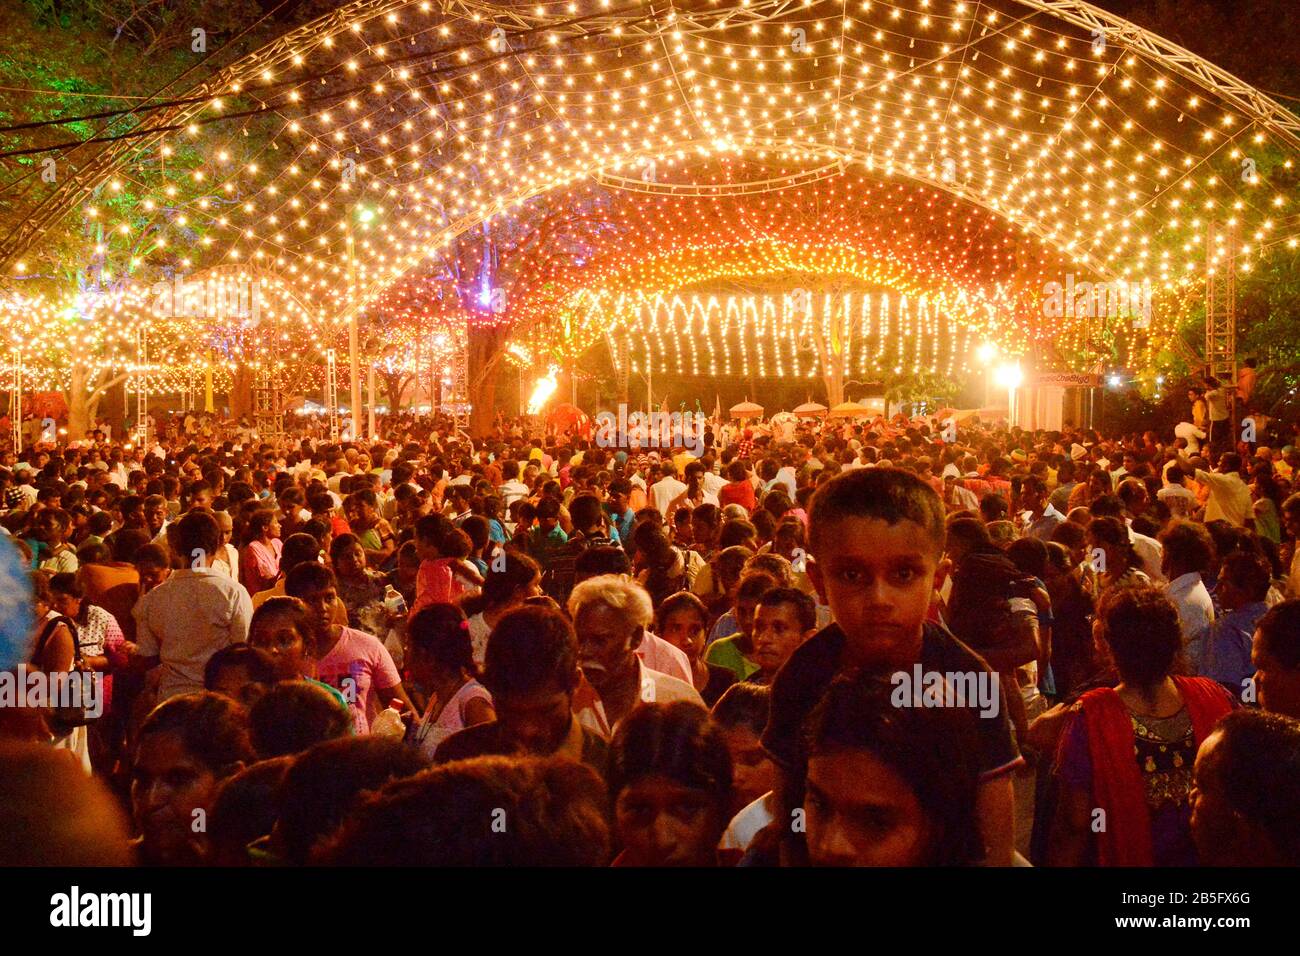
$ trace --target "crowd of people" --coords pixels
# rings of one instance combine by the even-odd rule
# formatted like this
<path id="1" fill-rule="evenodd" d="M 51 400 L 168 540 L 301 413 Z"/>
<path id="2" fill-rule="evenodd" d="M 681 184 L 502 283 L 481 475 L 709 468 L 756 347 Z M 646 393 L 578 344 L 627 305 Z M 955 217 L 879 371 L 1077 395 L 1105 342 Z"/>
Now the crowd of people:
<path id="1" fill-rule="evenodd" d="M 993 424 L 905 420 L 710 423 L 699 452 L 679 435 L 634 435 L 612 447 L 519 418 L 473 440 L 437 416 L 381 418 L 381 440 L 333 442 L 317 433 L 257 437 L 247 426 L 178 421 L 144 443 L 91 438 L 0 455 L 0 528 L 28 588 L 4 598 L 9 613 L 30 605 L 32 627 L 20 671 L 95 674 L 105 690 L 103 708 L 0 706 L 0 862 L 128 865 L 481 864 L 615 866 L 1272 865 L 1300 863 L 1300 446 L 1152 433 L 1108 437 L 1080 427 L 1035 433 Z"/>

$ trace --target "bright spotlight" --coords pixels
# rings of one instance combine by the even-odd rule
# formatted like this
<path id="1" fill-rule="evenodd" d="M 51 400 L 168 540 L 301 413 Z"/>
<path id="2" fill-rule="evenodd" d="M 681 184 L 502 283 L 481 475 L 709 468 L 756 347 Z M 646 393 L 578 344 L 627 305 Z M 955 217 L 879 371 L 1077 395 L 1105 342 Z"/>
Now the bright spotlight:
<path id="1" fill-rule="evenodd" d="M 997 347 L 991 343 L 984 343 L 977 348 L 976 353 L 976 358 L 980 364 L 986 366 L 990 364 L 997 355 Z"/>
<path id="2" fill-rule="evenodd" d="M 1122 385 L 1120 376 L 1112 374 L 1108 379 L 1108 383 L 1111 388 L 1118 388 Z"/>
<path id="3" fill-rule="evenodd" d="M 1008 364 L 999 367 L 995 372 L 995 381 L 997 385 L 1010 391 L 1019 388 L 1023 381 L 1023 372 L 1018 364 Z"/>

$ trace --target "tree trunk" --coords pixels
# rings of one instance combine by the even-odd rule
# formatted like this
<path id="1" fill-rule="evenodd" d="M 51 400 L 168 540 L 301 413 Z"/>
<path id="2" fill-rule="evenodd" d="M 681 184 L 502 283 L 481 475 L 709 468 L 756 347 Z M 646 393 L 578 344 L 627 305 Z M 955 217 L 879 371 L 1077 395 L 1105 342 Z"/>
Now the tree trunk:
<path id="1" fill-rule="evenodd" d="M 253 368 L 244 365 L 240 365 L 235 368 L 232 377 L 232 383 L 229 394 L 231 417 L 237 420 L 242 417 L 252 418 L 254 407 L 253 395 L 255 375 Z"/>
<path id="2" fill-rule="evenodd" d="M 111 379 L 104 379 L 108 372 L 101 372 L 95 378 L 86 366 L 79 364 L 72 366 L 66 398 L 68 409 L 67 440 L 72 441 L 84 438 L 94 425 L 100 403 L 110 390 L 123 382 L 127 376 L 123 374 Z"/>
<path id="3" fill-rule="evenodd" d="M 409 373 L 400 372 L 377 373 L 382 388 L 382 392 L 391 411 L 395 414 L 401 409 L 402 398 L 410 379 Z"/>
<path id="4" fill-rule="evenodd" d="M 495 414 L 495 392 L 500 360 L 504 352 L 509 325 L 491 326 L 470 321 L 467 331 L 468 355 L 468 387 L 471 409 L 469 430 L 472 437 L 478 438 L 488 434 L 493 426 Z"/>

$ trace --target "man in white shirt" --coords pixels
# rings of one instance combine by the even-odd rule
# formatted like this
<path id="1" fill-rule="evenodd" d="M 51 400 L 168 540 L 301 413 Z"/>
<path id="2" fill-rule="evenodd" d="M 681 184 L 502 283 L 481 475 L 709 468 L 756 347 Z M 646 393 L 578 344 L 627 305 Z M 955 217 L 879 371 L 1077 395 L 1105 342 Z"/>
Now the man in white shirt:
<path id="1" fill-rule="evenodd" d="M 226 646 L 246 641 L 252 614 L 251 600 L 245 588 L 211 565 L 219 547 L 220 533 L 214 517 L 206 512 L 191 512 L 179 520 L 178 543 L 190 566 L 172 572 L 165 582 L 142 596 L 132 611 L 137 623 L 138 654 L 146 666 L 161 665 L 158 700 L 181 694 L 203 690 L 203 671 L 211 655 Z"/>
<path id="2" fill-rule="evenodd" d="M 1206 522 L 1223 519 L 1238 527 L 1244 527 L 1253 516 L 1253 511 L 1249 488 L 1240 476 L 1241 458 L 1236 452 L 1227 452 L 1220 456 L 1218 467 L 1215 472 L 1208 472 L 1197 468 L 1194 478 L 1210 488 L 1204 518 Z"/>
<path id="3" fill-rule="evenodd" d="M 714 452 L 711 448 L 701 460 L 705 467 L 702 484 L 706 496 L 713 496 L 712 500 L 716 503 L 718 491 L 726 484 L 726 479 L 717 473 L 717 464 Z"/>
<path id="4" fill-rule="evenodd" d="M 504 480 L 498 489 L 501 495 L 504 507 L 508 508 L 510 504 L 517 500 L 529 496 L 529 487 L 519 479 L 519 463 L 508 459 L 502 462 L 502 472 Z"/>
<path id="5" fill-rule="evenodd" d="M 600 575 L 577 584 L 570 595 L 568 606 L 578 638 L 581 667 L 585 680 L 574 696 L 573 709 L 581 724 L 607 738 L 611 737 L 621 721 L 640 701 L 667 703 L 684 699 L 704 708 L 703 700 L 692 684 L 647 667 L 637 653 L 653 615 L 649 594 L 639 585 L 622 575 Z"/>
<path id="6" fill-rule="evenodd" d="M 686 484 L 677 479 L 674 467 L 670 461 L 662 461 L 658 467 L 658 474 L 663 476 L 648 489 L 648 496 L 651 504 L 665 516 L 671 502 L 687 489 Z"/>
<path id="7" fill-rule="evenodd" d="M 1202 524 L 1176 519 L 1161 533 L 1160 542 L 1163 548 L 1163 570 L 1169 581 L 1165 591 L 1177 609 L 1185 644 L 1199 639 L 1203 633 L 1216 620 L 1212 599 L 1202 580 L 1202 575 L 1209 566 L 1213 552 L 1213 541 Z"/>
<path id="8" fill-rule="evenodd" d="M 1184 484 L 1185 474 L 1182 467 L 1176 461 L 1170 461 L 1164 469 L 1164 486 L 1157 491 L 1157 499 L 1165 504 L 1173 517 L 1190 517 L 1199 509 L 1200 504 L 1194 492 Z"/>

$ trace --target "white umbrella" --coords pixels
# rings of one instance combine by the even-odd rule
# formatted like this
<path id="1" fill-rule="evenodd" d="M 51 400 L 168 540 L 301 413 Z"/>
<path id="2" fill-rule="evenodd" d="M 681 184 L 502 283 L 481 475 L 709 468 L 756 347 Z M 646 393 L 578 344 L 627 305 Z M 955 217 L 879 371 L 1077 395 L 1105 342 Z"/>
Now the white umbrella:
<path id="1" fill-rule="evenodd" d="M 753 418 L 762 418 L 764 411 L 762 406 L 751 402 L 745 401 L 729 408 L 731 417 L 736 419 Z"/>
<path id="2" fill-rule="evenodd" d="M 826 415 L 828 411 L 827 407 L 818 403 L 809 402 L 798 406 L 793 410 L 793 414 L 802 417 L 822 417 Z"/>

